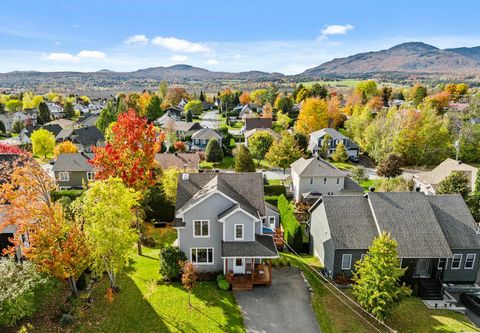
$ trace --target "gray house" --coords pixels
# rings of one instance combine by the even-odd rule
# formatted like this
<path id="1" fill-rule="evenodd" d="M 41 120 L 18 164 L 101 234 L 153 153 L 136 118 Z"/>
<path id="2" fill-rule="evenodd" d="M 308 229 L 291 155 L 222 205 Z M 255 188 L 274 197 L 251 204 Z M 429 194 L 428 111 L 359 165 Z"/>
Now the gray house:
<path id="1" fill-rule="evenodd" d="M 52 169 L 54 173 L 56 182 L 60 190 L 75 189 L 81 189 L 88 185 L 88 183 L 95 179 L 95 171 L 92 165 L 88 161 L 91 156 L 85 153 L 65 153 L 59 155 Z"/>
<path id="2" fill-rule="evenodd" d="M 441 298 L 442 283 L 474 283 L 478 272 L 480 251 L 480 237 L 479 230 L 464 201 L 460 195 L 445 195 L 429 196 L 420 192 L 384 193 L 371 192 L 363 196 L 323 196 L 311 209 L 311 250 L 323 263 L 326 271 L 332 278 L 340 275 L 351 277 L 357 261 L 367 254 L 367 250 L 374 238 L 384 231 L 389 233 L 397 241 L 400 264 L 407 268 L 403 280 L 411 285 L 418 284 L 420 296 L 431 299 Z"/>
<path id="3" fill-rule="evenodd" d="M 314 155 L 317 155 L 322 145 L 324 137 L 328 134 L 330 136 L 328 152 L 328 156 L 334 153 L 338 144 L 343 143 L 346 149 L 347 153 L 349 157 L 358 157 L 359 153 L 359 146 L 349 138 L 332 128 L 325 128 L 318 131 L 314 132 L 310 134 L 310 140 L 308 148 Z"/>
<path id="4" fill-rule="evenodd" d="M 264 199 L 262 174 L 258 173 L 211 173 L 186 173 L 179 175 L 174 226 L 178 234 L 177 244 L 191 262 L 197 266 L 200 272 L 223 272 L 234 289 L 252 289 L 254 284 L 270 284 L 272 276 L 271 259 L 279 257 L 272 235 L 264 233 L 271 227 L 279 227 L 279 214 L 272 208 L 267 208 Z"/>
<path id="5" fill-rule="evenodd" d="M 193 151 L 201 151 L 205 150 L 208 143 L 211 138 L 215 139 L 219 142 L 220 146 L 222 145 L 222 141 L 223 137 L 220 133 L 212 129 L 208 128 L 202 128 L 193 134 L 191 138 L 192 138 L 192 145 L 190 149 Z"/>

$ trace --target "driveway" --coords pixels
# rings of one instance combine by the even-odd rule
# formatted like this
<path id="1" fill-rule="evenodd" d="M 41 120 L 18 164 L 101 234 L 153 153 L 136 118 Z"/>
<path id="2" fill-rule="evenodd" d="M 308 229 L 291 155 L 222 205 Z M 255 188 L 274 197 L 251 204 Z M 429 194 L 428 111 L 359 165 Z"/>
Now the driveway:
<path id="1" fill-rule="evenodd" d="M 205 128 L 216 129 L 218 128 L 219 124 L 217 117 L 218 117 L 218 110 L 214 110 L 212 111 L 207 111 L 203 113 L 200 125 Z"/>
<path id="2" fill-rule="evenodd" d="M 293 267 L 286 267 L 282 268 L 273 268 L 272 283 L 271 287 L 256 286 L 254 290 L 250 291 L 242 291 L 234 293 L 243 315 L 246 331 L 250 333 L 289 333 L 293 332 L 304 333 L 318 333 L 320 330 L 318 325 L 310 303 L 310 294 L 307 289 L 298 269 Z"/>

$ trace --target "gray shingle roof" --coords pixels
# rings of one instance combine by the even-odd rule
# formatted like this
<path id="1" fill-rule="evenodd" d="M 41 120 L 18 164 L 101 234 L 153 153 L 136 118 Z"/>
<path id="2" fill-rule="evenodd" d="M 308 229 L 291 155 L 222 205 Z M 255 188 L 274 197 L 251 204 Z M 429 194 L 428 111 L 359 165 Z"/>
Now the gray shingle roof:
<path id="1" fill-rule="evenodd" d="M 73 134 L 77 135 L 73 141 L 77 142 L 83 145 L 95 145 L 98 141 L 102 141 L 105 140 L 103 133 L 94 126 L 90 126 L 88 127 L 84 127 L 76 129 L 75 129 Z"/>
<path id="2" fill-rule="evenodd" d="M 345 174 L 335 167 L 326 161 L 320 158 L 315 158 L 305 159 L 302 157 L 290 165 L 291 167 L 299 176 L 306 177 L 345 177 Z"/>
<path id="3" fill-rule="evenodd" d="M 186 165 L 186 168 L 191 170 L 194 169 L 198 169 L 200 161 L 200 153 L 169 153 L 165 154 L 163 153 L 161 154 L 156 154 L 155 159 L 160 165 L 164 169 L 174 167 L 182 171 Z"/>
<path id="4" fill-rule="evenodd" d="M 208 140 L 212 138 L 218 139 L 222 139 L 222 135 L 216 131 L 212 129 L 208 128 L 203 128 L 199 130 L 192 135 L 192 139 L 204 139 Z"/>
<path id="5" fill-rule="evenodd" d="M 94 172 L 93 166 L 88 163 L 88 159 L 80 153 L 65 153 L 59 155 L 51 171 L 71 171 L 90 172 Z"/>
<path id="6" fill-rule="evenodd" d="M 52 133 L 54 136 L 55 137 L 59 134 L 62 129 L 62 127 L 61 126 L 57 124 L 53 124 L 49 125 L 46 124 L 44 125 L 26 126 L 25 128 L 27 137 L 28 136 L 29 138 L 33 132 L 41 128 L 42 128 Z"/>
<path id="7" fill-rule="evenodd" d="M 245 121 L 245 130 L 249 130 L 258 128 L 262 128 L 264 129 L 268 128 L 272 128 L 272 122 L 273 124 L 272 118 L 246 118 Z"/>
<path id="8" fill-rule="evenodd" d="M 347 137 L 339 132 L 332 128 L 326 128 L 319 130 L 310 134 L 310 140 L 309 147 L 310 149 L 317 148 L 317 144 L 319 139 L 323 137 L 327 134 L 329 134 L 332 139 L 337 140 L 343 140 L 346 149 L 358 149 L 359 147 L 357 144 Z"/>
<path id="9" fill-rule="evenodd" d="M 344 187 L 343 191 L 353 191 L 364 192 L 364 188 L 357 183 L 349 177 L 345 177 L 344 182 Z"/>
<path id="10" fill-rule="evenodd" d="M 232 242 L 228 241 L 222 241 L 222 257 L 258 257 L 275 258 L 280 257 L 277 250 L 272 236 L 268 235 L 255 234 L 255 241 L 236 241 Z"/>
<path id="11" fill-rule="evenodd" d="M 454 171 L 461 171 L 465 172 L 467 177 L 469 180 L 470 185 L 474 184 L 476 176 L 478 170 L 477 168 L 461 162 L 455 160 L 448 158 L 441 163 L 435 168 L 429 172 L 422 172 L 415 175 L 415 178 L 424 183 L 429 184 L 436 188 L 439 183 L 444 179 L 450 175 Z"/>
<path id="12" fill-rule="evenodd" d="M 221 219 L 226 216 L 238 209 L 242 209 L 246 211 L 249 214 L 255 217 L 256 218 L 258 218 L 258 214 L 255 208 L 249 204 L 249 203 L 242 199 L 237 198 L 238 203 L 233 205 L 222 212 L 218 215 L 218 219 Z"/>

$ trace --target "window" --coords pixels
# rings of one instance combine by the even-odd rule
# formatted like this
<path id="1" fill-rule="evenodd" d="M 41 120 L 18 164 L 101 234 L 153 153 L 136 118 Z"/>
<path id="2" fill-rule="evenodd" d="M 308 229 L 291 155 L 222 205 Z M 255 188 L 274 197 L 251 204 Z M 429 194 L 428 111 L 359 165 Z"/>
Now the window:
<path id="1" fill-rule="evenodd" d="M 269 216 L 269 222 L 270 226 L 275 225 L 275 216 Z"/>
<path id="2" fill-rule="evenodd" d="M 70 186 L 61 186 L 59 187 L 60 191 L 67 190 L 71 189 L 70 188 Z"/>
<path id="3" fill-rule="evenodd" d="M 89 181 L 93 181 L 95 177 L 95 176 L 94 172 L 87 172 L 87 178 Z"/>
<path id="4" fill-rule="evenodd" d="M 466 269 L 473 269 L 475 261 L 476 255 L 477 254 L 466 254 L 465 266 L 463 267 Z"/>
<path id="5" fill-rule="evenodd" d="M 243 240 L 244 236 L 244 225 L 242 224 L 235 224 L 234 227 L 235 232 L 235 236 L 234 239 L 237 240 Z"/>
<path id="6" fill-rule="evenodd" d="M 336 182 L 337 185 L 340 184 L 340 178 L 338 178 L 337 177 Z"/>
<path id="7" fill-rule="evenodd" d="M 69 181 L 69 172 L 59 172 L 59 180 L 62 181 Z"/>
<path id="8" fill-rule="evenodd" d="M 213 248 L 191 248 L 191 262 L 195 264 L 212 264 L 214 263 L 213 254 Z"/>
<path id="9" fill-rule="evenodd" d="M 460 269 L 461 266 L 462 254 L 454 254 L 453 257 L 451 267 L 451 269 Z"/>
<path id="10" fill-rule="evenodd" d="M 349 270 L 351 268 L 351 264 L 352 256 L 351 254 L 343 254 L 342 257 L 342 264 L 341 269 L 344 270 Z"/>
<path id="11" fill-rule="evenodd" d="M 326 184 L 327 182 L 327 178 L 323 178 L 323 183 Z"/>
<path id="12" fill-rule="evenodd" d="M 368 255 L 365 253 L 363 254 L 361 254 L 361 260 L 362 260 Z"/>
<path id="13" fill-rule="evenodd" d="M 438 260 L 438 264 L 437 269 L 441 269 L 443 270 L 446 266 L 446 258 L 441 258 Z"/>
<path id="14" fill-rule="evenodd" d="M 194 237 L 198 238 L 205 237 L 209 237 L 209 220 L 195 220 L 193 221 L 194 225 Z"/>
<path id="15" fill-rule="evenodd" d="M 309 181 L 310 185 L 312 185 L 314 184 L 314 178 L 310 178 L 310 183 Z"/>

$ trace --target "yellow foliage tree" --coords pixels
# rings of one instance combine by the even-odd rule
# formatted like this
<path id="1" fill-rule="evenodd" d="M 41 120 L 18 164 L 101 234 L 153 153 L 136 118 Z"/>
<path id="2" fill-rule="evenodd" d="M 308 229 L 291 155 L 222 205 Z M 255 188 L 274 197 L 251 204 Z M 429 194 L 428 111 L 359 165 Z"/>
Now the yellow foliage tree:
<path id="1" fill-rule="evenodd" d="M 67 153 L 77 153 L 78 151 L 77 147 L 70 141 L 64 141 L 55 146 L 54 153 L 57 158 L 60 154 Z"/>
<path id="2" fill-rule="evenodd" d="M 296 123 L 295 126 L 295 131 L 302 134 L 307 135 L 313 132 L 323 128 L 328 127 L 328 108 L 327 103 L 325 100 L 317 98 L 308 98 L 303 104 Z"/>

